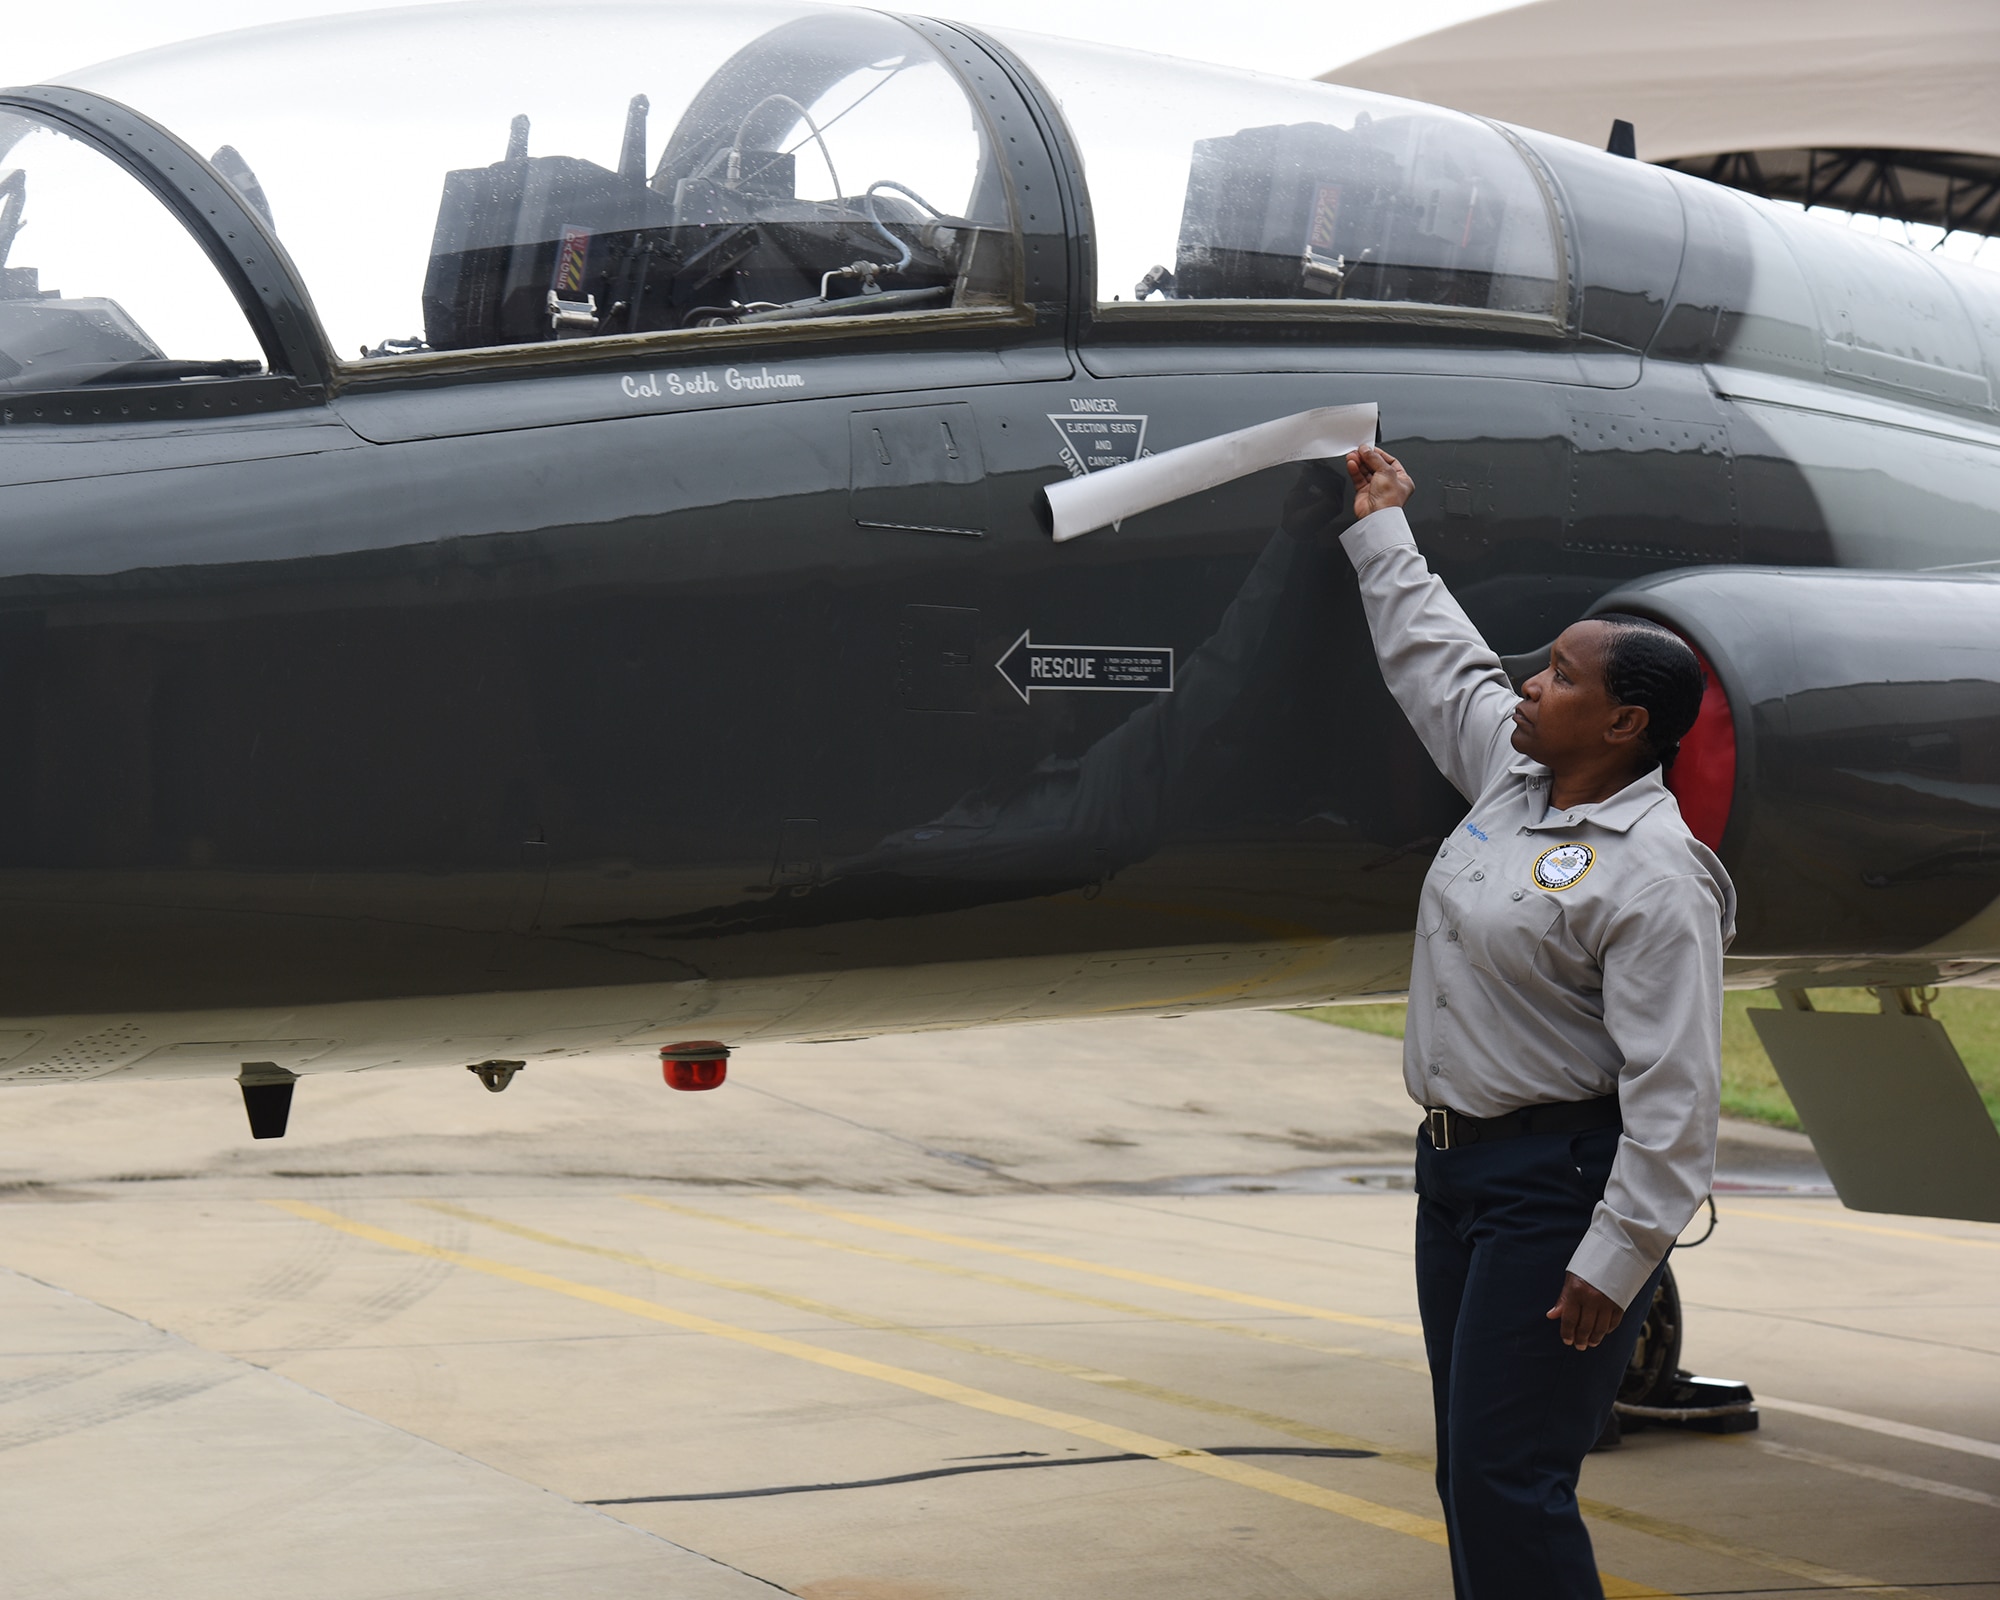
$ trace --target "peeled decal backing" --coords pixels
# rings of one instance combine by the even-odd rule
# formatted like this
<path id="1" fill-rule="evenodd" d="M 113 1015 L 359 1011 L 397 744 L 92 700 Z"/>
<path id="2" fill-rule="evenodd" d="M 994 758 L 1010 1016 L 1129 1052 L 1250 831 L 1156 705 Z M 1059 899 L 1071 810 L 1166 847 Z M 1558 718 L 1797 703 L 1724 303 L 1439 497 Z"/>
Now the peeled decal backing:
<path id="1" fill-rule="evenodd" d="M 1553 847 L 1536 858 L 1532 872 L 1534 882 L 1544 890 L 1561 891 L 1573 886 L 1587 874 L 1594 862 L 1594 853 L 1590 846 L 1580 843 L 1568 843 Z"/>

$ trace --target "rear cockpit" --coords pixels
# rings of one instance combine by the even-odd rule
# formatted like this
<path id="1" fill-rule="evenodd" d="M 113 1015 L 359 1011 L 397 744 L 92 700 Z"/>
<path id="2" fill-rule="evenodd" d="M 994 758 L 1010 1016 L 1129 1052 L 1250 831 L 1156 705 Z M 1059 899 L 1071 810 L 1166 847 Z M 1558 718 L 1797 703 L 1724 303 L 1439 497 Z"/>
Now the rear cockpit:
<path id="1" fill-rule="evenodd" d="M 1500 128 L 1460 113 L 1327 84 L 1267 77 L 1067 40 L 1001 34 L 1062 107 L 1089 183 L 1098 313 L 1121 317 L 1212 318 L 1259 304 L 1313 320 L 1408 314 L 1414 308 L 1447 308 L 1470 314 L 1559 318 L 1563 276 L 1552 196 L 1523 150 Z"/>

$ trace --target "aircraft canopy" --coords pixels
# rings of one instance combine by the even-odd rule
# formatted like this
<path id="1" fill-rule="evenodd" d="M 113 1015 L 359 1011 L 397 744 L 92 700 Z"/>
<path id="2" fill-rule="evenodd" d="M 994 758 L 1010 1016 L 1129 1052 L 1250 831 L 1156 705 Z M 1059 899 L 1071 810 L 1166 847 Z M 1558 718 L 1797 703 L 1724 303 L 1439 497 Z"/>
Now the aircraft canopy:
<path id="1" fill-rule="evenodd" d="M 196 40 L 74 72 L 65 84 L 129 107 L 184 141 L 266 222 L 296 267 L 336 357 L 344 361 L 862 316 L 888 329 L 921 312 L 1022 311 L 1024 237 L 1087 227 L 1095 253 L 1095 300 L 1115 315 L 1196 316 L 1284 301 L 1307 315 L 1406 315 L 1411 307 L 1558 323 L 1564 274 L 1551 190 L 1515 139 L 1471 117 L 1370 94 L 1027 35 L 1002 38 L 1060 106 L 1083 164 L 1088 203 L 1066 218 L 1054 195 L 1023 193 L 1008 146 L 1033 130 L 999 126 L 977 87 L 979 52 L 961 58 L 944 31 L 875 12 L 768 0 L 500 2 L 327 17 Z M 36 303 L 14 307 L 0 281 L 0 348 L 9 348 L 8 318 L 35 323 L 39 355 L 0 388 L 92 361 L 214 360 L 243 341 L 225 302 L 193 333 L 190 271 L 102 251 L 105 237 L 134 237 L 136 211 L 165 211 L 72 129 L 19 105 L 0 112 L 0 238 Z"/>

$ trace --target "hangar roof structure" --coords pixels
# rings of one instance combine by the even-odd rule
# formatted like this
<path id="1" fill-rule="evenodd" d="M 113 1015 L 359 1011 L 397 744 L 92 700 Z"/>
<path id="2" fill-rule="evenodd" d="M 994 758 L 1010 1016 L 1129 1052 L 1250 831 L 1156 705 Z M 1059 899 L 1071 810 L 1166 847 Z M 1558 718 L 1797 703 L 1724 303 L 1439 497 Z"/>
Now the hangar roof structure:
<path id="1" fill-rule="evenodd" d="M 1424 36 L 1334 68 L 1322 79 L 1444 105 L 1603 146 L 1617 118 L 1634 124 L 1637 156 L 1762 195 L 1993 236 L 2000 235 L 2000 101 L 1990 88 L 2000 74 L 2000 7 L 1987 0 L 1907 0 L 1893 8 L 1874 0 L 1678 0 L 1674 5 L 1593 0 L 1538 0 Z"/>

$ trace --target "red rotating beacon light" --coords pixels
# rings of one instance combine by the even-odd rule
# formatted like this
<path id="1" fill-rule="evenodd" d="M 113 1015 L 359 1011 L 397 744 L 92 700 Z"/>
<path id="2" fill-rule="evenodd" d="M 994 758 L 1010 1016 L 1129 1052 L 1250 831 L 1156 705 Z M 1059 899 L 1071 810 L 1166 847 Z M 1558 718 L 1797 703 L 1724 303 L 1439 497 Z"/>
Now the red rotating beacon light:
<path id="1" fill-rule="evenodd" d="M 667 1045 L 660 1050 L 664 1082 L 672 1089 L 684 1091 L 705 1091 L 720 1087 L 726 1079 L 728 1059 L 732 1052 L 729 1046 L 718 1041 L 693 1041 Z"/>

